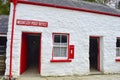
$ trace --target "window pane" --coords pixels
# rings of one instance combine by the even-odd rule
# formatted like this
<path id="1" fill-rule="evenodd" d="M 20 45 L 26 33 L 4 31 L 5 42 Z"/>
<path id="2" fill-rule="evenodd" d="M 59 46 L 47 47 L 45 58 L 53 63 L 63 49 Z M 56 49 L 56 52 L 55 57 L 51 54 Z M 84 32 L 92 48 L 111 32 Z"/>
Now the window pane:
<path id="1" fill-rule="evenodd" d="M 67 35 L 62 35 L 62 43 L 67 43 Z"/>
<path id="2" fill-rule="evenodd" d="M 119 57 L 120 57 L 120 48 L 117 48 L 116 52 L 116 56 Z"/>
<path id="3" fill-rule="evenodd" d="M 60 35 L 54 35 L 54 42 L 56 43 L 60 43 Z"/>
<path id="4" fill-rule="evenodd" d="M 67 46 L 68 46 L 67 42 L 68 38 L 67 40 L 68 36 L 69 35 L 63 34 L 55 34 L 54 37 L 54 57 L 67 57 Z"/>
<path id="5" fill-rule="evenodd" d="M 117 39 L 116 46 L 116 47 L 120 47 L 120 39 Z"/>
<path id="6" fill-rule="evenodd" d="M 67 47 L 61 47 L 61 57 L 67 57 Z"/>
<path id="7" fill-rule="evenodd" d="M 60 57 L 60 48 L 58 47 L 54 47 L 54 57 Z"/>

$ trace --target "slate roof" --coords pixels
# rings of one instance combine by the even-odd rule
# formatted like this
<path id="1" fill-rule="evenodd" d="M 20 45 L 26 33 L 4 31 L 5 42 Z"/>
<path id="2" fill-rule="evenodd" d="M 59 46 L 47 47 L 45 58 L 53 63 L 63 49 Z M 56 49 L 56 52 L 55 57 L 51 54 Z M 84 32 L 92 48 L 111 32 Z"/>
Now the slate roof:
<path id="1" fill-rule="evenodd" d="M 120 10 L 114 9 L 109 7 L 105 5 L 94 3 L 84 1 L 72 0 L 28 0 L 29 2 L 33 2 L 42 3 L 55 5 L 60 6 L 65 6 L 75 8 L 79 8 L 92 10 L 101 12 L 105 12 L 109 13 L 116 14 L 120 15 Z"/>
<path id="2" fill-rule="evenodd" d="M 4 15 L 0 15 L 0 33 L 7 33 L 8 29 L 8 17 L 10 16 Z"/>

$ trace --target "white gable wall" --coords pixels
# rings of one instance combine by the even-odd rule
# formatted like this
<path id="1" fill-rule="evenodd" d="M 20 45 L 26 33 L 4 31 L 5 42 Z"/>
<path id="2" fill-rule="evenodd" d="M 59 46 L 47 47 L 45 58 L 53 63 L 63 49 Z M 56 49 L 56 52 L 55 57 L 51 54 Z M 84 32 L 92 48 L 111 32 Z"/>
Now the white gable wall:
<path id="1" fill-rule="evenodd" d="M 42 76 L 59 75 L 76 75 L 74 74 L 80 75 L 85 74 L 89 74 L 89 36 L 99 36 L 101 37 L 100 41 L 101 47 L 101 71 L 105 73 L 119 73 L 120 71 L 120 63 L 115 61 L 116 55 L 116 37 L 120 37 L 120 18 L 118 17 L 109 16 L 105 15 L 90 13 L 78 11 L 70 10 L 55 8 L 40 6 L 22 4 L 18 4 L 17 6 L 16 19 L 33 20 L 43 21 L 47 21 L 48 23 L 48 28 L 31 26 L 19 26 L 15 24 L 14 42 L 13 49 L 13 58 L 12 67 L 14 77 L 19 75 L 20 67 L 20 63 L 21 43 L 21 36 L 22 32 L 35 32 L 42 33 L 42 51 L 41 74 Z M 51 63 L 50 61 L 52 57 L 52 34 L 53 32 L 64 33 L 69 33 L 70 35 L 70 44 L 76 45 L 75 46 L 75 58 L 71 61 L 73 62 L 59 63 Z M 9 52 L 11 29 L 12 23 L 11 25 L 13 6 L 11 3 L 11 9 L 9 23 L 8 35 L 7 52 L 6 67 L 6 71 L 5 75 L 9 75 Z"/>

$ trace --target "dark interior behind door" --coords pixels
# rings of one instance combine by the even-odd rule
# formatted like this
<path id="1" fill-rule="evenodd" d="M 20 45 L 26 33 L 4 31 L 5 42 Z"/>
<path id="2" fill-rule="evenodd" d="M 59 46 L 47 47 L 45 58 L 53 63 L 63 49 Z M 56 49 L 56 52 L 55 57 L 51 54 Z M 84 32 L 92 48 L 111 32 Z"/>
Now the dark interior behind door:
<path id="1" fill-rule="evenodd" d="M 98 64 L 98 39 L 96 38 L 90 38 L 90 43 L 89 54 L 90 64 L 90 68 L 95 69 L 97 70 Z"/>

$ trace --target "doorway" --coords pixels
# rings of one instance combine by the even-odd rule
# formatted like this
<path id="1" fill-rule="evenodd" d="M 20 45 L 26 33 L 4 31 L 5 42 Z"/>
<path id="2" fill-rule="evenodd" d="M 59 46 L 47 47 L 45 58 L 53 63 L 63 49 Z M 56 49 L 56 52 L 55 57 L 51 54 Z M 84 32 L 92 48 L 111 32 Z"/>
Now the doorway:
<path id="1" fill-rule="evenodd" d="M 41 63 L 40 65 L 41 60 L 40 62 L 41 58 L 40 60 L 41 56 L 41 34 L 39 33 L 22 33 L 22 39 L 21 52 L 20 67 L 20 74 L 25 73 L 23 72 L 31 73 L 31 72 L 36 74 L 40 73 L 40 67 Z"/>
<path id="2" fill-rule="evenodd" d="M 88 44 L 90 45 L 89 50 L 89 55 L 90 67 L 90 71 L 100 71 L 100 37 L 90 37 L 89 40 L 90 43 Z"/>

